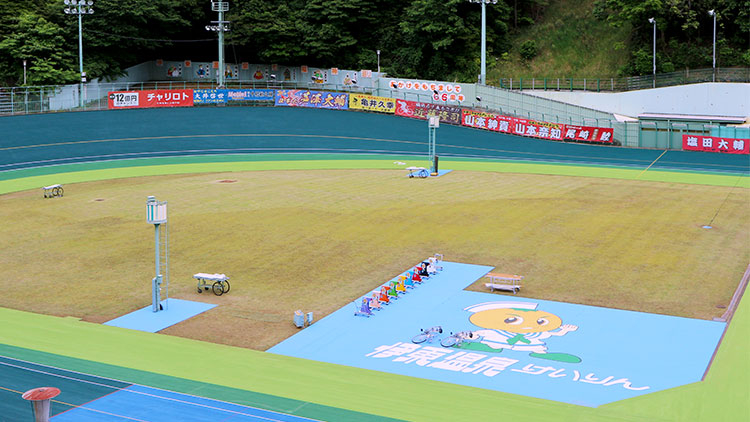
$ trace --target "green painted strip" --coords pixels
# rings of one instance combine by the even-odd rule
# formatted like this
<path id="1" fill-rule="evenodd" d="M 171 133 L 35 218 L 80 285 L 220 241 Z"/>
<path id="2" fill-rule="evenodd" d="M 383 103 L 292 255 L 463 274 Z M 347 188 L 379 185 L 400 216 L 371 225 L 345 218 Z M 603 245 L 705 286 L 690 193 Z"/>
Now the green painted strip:
<path id="1" fill-rule="evenodd" d="M 39 188 L 52 183 L 66 184 L 109 179 L 175 174 L 246 171 L 273 170 L 367 169 L 402 170 L 404 166 L 395 165 L 394 161 L 405 162 L 410 165 L 424 164 L 421 157 L 395 156 L 357 156 L 353 159 L 331 159 L 330 155 L 294 155 L 279 154 L 271 156 L 271 160 L 245 160 L 249 157 L 260 158 L 250 155 L 155 158 L 98 163 L 87 163 L 11 171 L 0 173 L 0 194 Z M 440 167 L 469 171 L 483 171 L 570 176 L 636 180 L 642 172 L 637 168 L 615 167 L 598 167 L 490 160 L 444 159 Z M 750 177 L 734 174 L 663 171 L 649 171 L 638 180 L 750 188 Z"/>

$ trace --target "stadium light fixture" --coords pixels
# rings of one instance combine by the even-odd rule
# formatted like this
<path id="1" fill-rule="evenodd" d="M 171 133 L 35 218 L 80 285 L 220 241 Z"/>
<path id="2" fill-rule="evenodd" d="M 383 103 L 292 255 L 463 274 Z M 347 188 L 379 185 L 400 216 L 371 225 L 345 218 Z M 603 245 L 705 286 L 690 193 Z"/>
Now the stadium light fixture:
<path id="1" fill-rule="evenodd" d="M 708 11 L 708 14 L 713 17 L 713 47 L 712 76 L 712 82 L 715 82 L 716 70 L 716 13 L 715 9 L 713 9 Z"/>
<path id="2" fill-rule="evenodd" d="M 653 24 L 653 62 L 652 69 L 653 67 L 653 88 L 655 88 L 656 63 L 656 55 L 655 51 L 656 45 L 655 46 L 656 40 L 656 22 L 655 18 L 649 18 L 649 23 Z"/>
<path id="3" fill-rule="evenodd" d="M 218 12 L 218 21 L 211 21 L 211 23 L 216 25 L 207 25 L 206 30 L 218 33 L 218 48 L 219 68 L 217 74 L 217 83 L 218 87 L 224 87 L 225 70 L 224 59 L 224 33 L 230 31 L 230 26 L 229 28 L 230 21 L 224 21 L 224 12 L 227 12 L 229 7 L 228 2 L 222 1 L 211 1 L 212 11 Z"/>
<path id="4" fill-rule="evenodd" d="M 93 5 L 95 1 L 91 0 L 64 0 L 64 4 L 68 6 L 63 9 L 65 14 L 78 16 L 79 48 L 79 63 L 80 81 L 79 106 L 83 109 L 83 93 L 84 95 L 83 85 L 86 81 L 86 75 L 83 69 L 83 57 L 82 34 L 82 15 L 90 15 L 94 13 Z"/>
<path id="5" fill-rule="evenodd" d="M 483 85 L 486 83 L 486 9 L 485 11 L 486 4 L 497 4 L 497 0 L 467 0 L 471 3 L 481 3 L 481 14 L 482 18 L 481 23 L 481 68 L 478 82 Z"/>

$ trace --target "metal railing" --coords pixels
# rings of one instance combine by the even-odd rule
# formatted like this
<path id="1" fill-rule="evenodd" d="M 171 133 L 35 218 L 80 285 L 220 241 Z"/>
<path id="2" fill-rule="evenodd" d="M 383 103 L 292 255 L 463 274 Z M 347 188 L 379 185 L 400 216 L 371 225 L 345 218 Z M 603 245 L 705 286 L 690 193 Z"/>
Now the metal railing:
<path id="1" fill-rule="evenodd" d="M 512 90 L 547 90 L 572 91 L 618 92 L 670 86 L 709 82 L 727 82 L 746 83 L 750 82 L 750 68 L 717 68 L 714 75 L 714 69 L 697 69 L 693 70 L 687 69 L 683 71 L 650 75 L 619 78 L 509 78 L 500 78 L 499 83 L 500 88 Z"/>

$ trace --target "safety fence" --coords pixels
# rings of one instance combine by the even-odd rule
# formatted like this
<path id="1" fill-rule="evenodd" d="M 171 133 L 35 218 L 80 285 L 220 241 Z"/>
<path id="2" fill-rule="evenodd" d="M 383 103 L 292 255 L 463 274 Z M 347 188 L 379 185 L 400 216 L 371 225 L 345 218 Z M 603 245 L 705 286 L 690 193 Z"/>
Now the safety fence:
<path id="1" fill-rule="evenodd" d="M 715 69 L 687 69 L 683 71 L 640 76 L 617 78 L 503 78 L 499 79 L 499 86 L 504 89 L 515 90 L 546 90 L 571 91 L 618 92 L 708 82 L 729 82 L 746 83 L 750 82 L 750 68 L 719 68 Z"/>

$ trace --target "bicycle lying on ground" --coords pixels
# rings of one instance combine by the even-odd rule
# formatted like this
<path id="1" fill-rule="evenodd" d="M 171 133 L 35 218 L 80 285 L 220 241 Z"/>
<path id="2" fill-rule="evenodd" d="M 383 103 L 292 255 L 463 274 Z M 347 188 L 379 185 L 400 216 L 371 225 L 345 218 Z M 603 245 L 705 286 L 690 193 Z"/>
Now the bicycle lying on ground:
<path id="1" fill-rule="evenodd" d="M 426 330 L 421 328 L 421 333 L 412 338 L 412 342 L 416 344 L 422 343 L 426 341 L 430 342 L 437 336 L 443 332 L 441 326 L 435 326 Z"/>
<path id="2" fill-rule="evenodd" d="M 466 341 L 475 341 L 479 339 L 479 337 L 471 331 L 460 331 L 462 332 L 452 333 L 452 331 L 450 336 L 445 338 L 440 341 L 441 346 L 446 347 L 452 347 L 460 344 Z"/>

